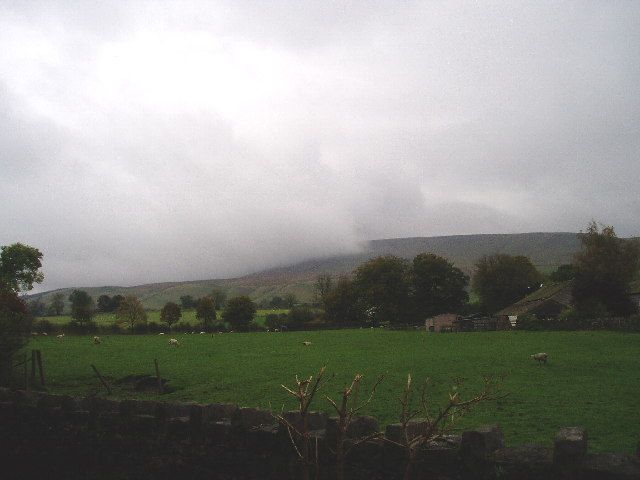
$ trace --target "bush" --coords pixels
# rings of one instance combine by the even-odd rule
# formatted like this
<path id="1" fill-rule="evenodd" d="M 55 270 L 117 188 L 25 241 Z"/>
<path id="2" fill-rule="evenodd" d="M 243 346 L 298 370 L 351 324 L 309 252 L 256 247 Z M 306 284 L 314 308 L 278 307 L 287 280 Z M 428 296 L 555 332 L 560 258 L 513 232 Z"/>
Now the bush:
<path id="1" fill-rule="evenodd" d="M 312 309 L 306 306 L 296 306 L 290 310 L 287 316 L 287 327 L 294 329 L 300 327 L 314 319 L 316 315 Z"/>
<path id="2" fill-rule="evenodd" d="M 64 327 L 61 329 L 66 333 L 79 335 L 95 333 L 98 329 L 95 322 L 89 321 L 82 324 L 75 320 L 73 320 L 62 326 Z"/>
<path id="3" fill-rule="evenodd" d="M 187 322 L 180 322 L 173 326 L 173 331 L 178 332 L 182 332 L 189 333 L 195 330 L 194 326 Z"/>
<path id="4" fill-rule="evenodd" d="M 41 319 L 33 323 L 32 330 L 38 333 L 48 333 L 46 334 L 52 333 L 56 331 L 56 327 L 53 323 L 45 319 Z"/>
<path id="5" fill-rule="evenodd" d="M 146 323 L 141 323 L 135 324 L 131 332 L 135 334 L 142 334 L 155 333 L 162 332 L 166 330 L 166 326 L 153 322 L 148 322 Z"/>
<path id="6" fill-rule="evenodd" d="M 265 320 L 265 326 L 269 329 L 273 330 L 277 329 L 281 329 L 283 325 L 286 325 L 287 321 L 287 313 L 283 313 L 279 314 L 271 313 L 266 315 Z"/>

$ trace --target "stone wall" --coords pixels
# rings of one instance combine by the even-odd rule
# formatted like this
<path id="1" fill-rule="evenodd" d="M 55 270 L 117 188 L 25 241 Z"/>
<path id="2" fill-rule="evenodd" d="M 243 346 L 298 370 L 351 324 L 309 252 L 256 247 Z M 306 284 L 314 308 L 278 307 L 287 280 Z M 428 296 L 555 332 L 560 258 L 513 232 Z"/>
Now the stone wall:
<path id="1" fill-rule="evenodd" d="M 0 389 L 0 455 L 3 471 L 16 475 L 2 478 L 132 478 L 291 479 L 304 478 L 304 469 L 295 454 L 290 435 L 268 411 L 227 404 L 165 403 L 153 401 L 116 400 L 99 397 L 84 398 Z M 441 438 L 422 449 L 415 461 L 410 479 L 640 479 L 640 462 L 637 457 L 621 454 L 588 454 L 587 449 L 587 432 L 577 427 L 563 428 L 557 434 L 552 448 L 531 444 L 506 448 L 499 426 L 485 426 L 459 435 Z M 352 448 L 346 458 L 345 479 L 401 479 L 405 474 L 407 459 L 401 425 L 387 425 L 379 437 L 354 446 L 357 440 L 381 431 L 374 417 L 355 417 L 349 428 L 345 445 Z M 312 466 L 310 478 L 336 479 L 335 447 L 337 436 L 337 420 L 322 413 L 313 413 L 308 420 L 313 455 L 319 458 L 318 467 Z M 291 425 L 299 425 L 301 420 L 297 412 L 288 412 L 283 415 Z M 412 422 L 408 431 L 420 431 L 420 419 Z"/>

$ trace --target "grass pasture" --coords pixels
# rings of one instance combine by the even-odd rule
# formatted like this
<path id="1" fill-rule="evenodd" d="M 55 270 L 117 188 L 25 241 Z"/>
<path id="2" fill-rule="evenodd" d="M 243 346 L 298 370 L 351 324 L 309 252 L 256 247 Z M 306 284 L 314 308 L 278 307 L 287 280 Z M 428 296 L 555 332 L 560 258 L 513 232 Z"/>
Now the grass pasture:
<path id="1" fill-rule="evenodd" d="M 49 391 L 81 395 L 100 390 L 99 382 L 93 375 L 89 364 L 95 364 L 105 376 L 115 379 L 131 374 L 153 373 L 153 359 L 158 358 L 161 373 L 176 390 L 160 397 L 164 400 L 192 400 L 204 402 L 236 402 L 240 405 L 279 409 L 294 407 L 280 385 L 291 385 L 295 374 L 308 376 L 326 364 L 328 374 L 335 374 L 322 393 L 337 397 L 338 390 L 357 372 L 365 374 L 365 386 L 371 385 L 380 373 L 386 375 L 372 403 L 364 413 L 374 415 L 384 424 L 398 421 L 398 398 L 407 373 L 411 371 L 416 383 L 430 376 L 434 383 L 433 400 L 443 399 L 454 377 L 467 378 L 466 388 L 478 388 L 484 374 L 506 375 L 503 385 L 505 398 L 483 407 L 461 421 L 460 427 L 496 422 L 503 427 L 508 445 L 535 442 L 550 445 L 556 431 L 563 426 L 581 425 L 587 427 L 591 451 L 633 451 L 640 439 L 640 335 L 609 332 L 495 332 L 448 334 L 362 329 L 358 330 L 200 335 L 177 334 L 182 347 L 172 348 L 167 345 L 168 336 L 147 335 L 141 336 L 118 335 L 102 336 L 102 344 L 94 346 L 88 336 L 67 336 L 62 341 L 51 336 L 34 338 L 29 346 L 42 350 Z M 548 365 L 537 365 L 528 355 L 542 351 L 549 353 Z M 141 398 L 158 397 L 117 390 L 114 395 Z M 316 399 L 315 408 L 329 411 L 329 404 L 322 398 Z M 310 347 L 302 346 L 304 339 L 313 342 Z"/>

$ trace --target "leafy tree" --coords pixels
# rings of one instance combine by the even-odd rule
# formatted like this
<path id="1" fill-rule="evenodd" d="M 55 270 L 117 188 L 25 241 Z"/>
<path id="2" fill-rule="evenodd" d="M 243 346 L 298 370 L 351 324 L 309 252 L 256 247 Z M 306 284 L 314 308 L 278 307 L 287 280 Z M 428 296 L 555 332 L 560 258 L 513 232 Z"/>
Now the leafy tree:
<path id="1" fill-rule="evenodd" d="M 625 240 L 617 238 L 613 226 L 604 226 L 600 229 L 595 222 L 591 222 L 585 233 L 581 234 L 582 249 L 574 257 L 574 264 L 576 271 L 572 292 L 574 304 L 578 310 L 585 310 L 593 308 L 594 303 L 601 303 L 611 315 L 627 316 L 635 312 L 636 308 L 627 293 L 628 285 L 634 278 L 640 265 L 640 244 L 635 240 Z"/>
<path id="2" fill-rule="evenodd" d="M 106 313 L 114 311 L 113 307 L 112 298 L 109 296 L 104 294 L 100 296 L 99 297 L 97 301 L 97 306 L 99 311 Z"/>
<path id="3" fill-rule="evenodd" d="M 36 317 L 45 316 L 45 304 L 38 299 L 34 299 L 27 304 L 28 311 L 31 316 Z"/>
<path id="4" fill-rule="evenodd" d="M 283 298 L 279 296 L 273 296 L 269 304 L 269 306 L 273 309 L 280 309 L 285 307 L 285 303 Z"/>
<path id="5" fill-rule="evenodd" d="M 576 267 L 572 264 L 564 264 L 559 266 L 556 270 L 549 275 L 549 279 L 554 282 L 562 282 L 571 280 L 575 278 L 576 274 Z"/>
<path id="6" fill-rule="evenodd" d="M 293 308 L 296 303 L 297 303 L 297 299 L 295 295 L 290 293 L 286 294 L 283 300 L 283 301 L 285 308 L 289 308 L 289 309 Z"/>
<path id="7" fill-rule="evenodd" d="M 201 322 L 203 326 L 207 326 L 216 320 L 216 311 L 214 301 L 209 297 L 204 297 L 199 299 L 198 300 L 196 306 L 196 318 Z"/>
<path id="8" fill-rule="evenodd" d="M 41 266 L 42 253 L 37 249 L 21 243 L 14 244 L 0 247 L 0 289 L 6 291 L 12 291 L 18 293 L 21 291 L 27 291 L 32 289 L 34 283 L 41 283 L 45 277 L 40 270 Z"/>
<path id="9" fill-rule="evenodd" d="M 324 295 L 324 307 L 326 320 L 336 323 L 359 323 L 364 321 L 366 308 L 360 298 L 357 290 L 352 280 L 345 276 L 340 276 L 333 286 Z"/>
<path id="10" fill-rule="evenodd" d="M 309 307 L 305 306 L 294 306 L 289 312 L 287 316 L 287 324 L 293 327 L 302 325 L 314 319 L 315 315 L 313 311 Z"/>
<path id="11" fill-rule="evenodd" d="M 468 301 L 468 294 L 466 290 L 469 278 L 459 269 L 442 257 L 432 254 L 423 253 L 413 258 L 412 277 L 414 293 L 414 304 L 421 315 L 428 317 L 447 312 L 459 312 Z"/>
<path id="12" fill-rule="evenodd" d="M 50 307 L 50 311 L 55 315 L 61 315 L 64 310 L 64 294 L 59 292 L 59 293 L 54 294 L 51 300 Z"/>
<path id="13" fill-rule="evenodd" d="M 167 302 L 161 310 L 160 315 L 161 321 L 167 324 L 170 329 L 171 326 L 179 321 L 182 315 L 180 306 L 173 302 Z"/>
<path id="14" fill-rule="evenodd" d="M 373 318 L 378 321 L 388 321 L 392 323 L 411 323 L 410 292 L 411 288 L 409 263 L 405 260 L 395 256 L 382 256 L 370 260 L 356 268 L 354 282 L 360 298 L 364 302 L 368 309 L 374 309 L 375 312 Z"/>
<path id="15" fill-rule="evenodd" d="M 285 313 L 275 314 L 277 313 L 271 313 L 266 315 L 265 320 L 265 326 L 269 329 L 281 329 L 283 325 L 287 324 L 288 315 Z"/>
<path id="16" fill-rule="evenodd" d="M 333 276 L 326 274 L 317 276 L 316 282 L 314 288 L 315 288 L 316 302 L 320 304 L 324 307 L 325 297 L 331 290 L 333 286 Z"/>
<path id="17" fill-rule="evenodd" d="M 542 277 L 528 258 L 524 256 L 512 256 L 504 254 L 495 254 L 490 256 L 483 256 L 476 264 L 476 269 L 472 282 L 473 288 L 478 295 L 483 306 L 489 313 L 494 313 L 520 299 L 539 288 Z"/>
<path id="18" fill-rule="evenodd" d="M 31 290 L 34 283 L 41 283 L 44 277 L 40 271 L 42 254 L 38 249 L 19 243 L 0 247 L 0 384 L 9 384 L 14 356 L 27 342 L 32 319 L 28 312 L 26 303 L 18 296 L 21 290 Z"/>
<path id="19" fill-rule="evenodd" d="M 111 299 L 110 312 L 115 312 L 119 307 L 121 303 L 124 299 L 125 297 L 121 295 L 114 295 Z"/>
<path id="20" fill-rule="evenodd" d="M 210 298 L 213 300 L 214 306 L 216 310 L 220 310 L 224 308 L 226 301 L 226 294 L 224 291 L 217 289 L 213 289 Z"/>
<path id="21" fill-rule="evenodd" d="M 240 329 L 247 328 L 254 318 L 256 311 L 256 307 L 253 301 L 248 296 L 238 296 L 229 300 L 222 314 L 222 319 L 235 328 Z"/>
<path id="22" fill-rule="evenodd" d="M 116 319 L 118 323 L 127 325 L 132 330 L 138 325 L 143 324 L 147 322 L 147 316 L 143 306 L 136 296 L 126 296 L 120 305 L 116 313 Z"/>
<path id="23" fill-rule="evenodd" d="M 185 295 L 180 297 L 180 299 L 181 305 L 183 310 L 186 310 L 194 308 L 196 304 L 196 302 L 192 296 L 190 295 Z"/>
<path id="24" fill-rule="evenodd" d="M 81 325 L 91 321 L 95 313 L 95 307 L 93 299 L 86 291 L 80 290 L 74 290 L 70 295 L 68 299 L 71 303 L 71 317 Z"/>

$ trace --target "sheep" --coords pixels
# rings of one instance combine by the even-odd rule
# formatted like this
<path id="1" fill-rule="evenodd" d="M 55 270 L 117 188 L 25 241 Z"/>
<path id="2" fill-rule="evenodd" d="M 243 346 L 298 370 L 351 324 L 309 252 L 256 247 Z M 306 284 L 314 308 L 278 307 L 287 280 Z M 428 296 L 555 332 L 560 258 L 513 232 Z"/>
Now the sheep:
<path id="1" fill-rule="evenodd" d="M 176 347 L 180 346 L 180 344 L 178 340 L 174 338 L 171 338 L 168 343 L 170 346 L 174 346 Z"/>
<path id="2" fill-rule="evenodd" d="M 541 363 L 547 363 L 548 354 L 546 353 L 539 353 L 531 355 L 531 358 L 537 361 L 538 361 L 539 365 Z"/>
<path id="3" fill-rule="evenodd" d="M 165 335 L 165 333 L 164 332 L 160 332 L 160 333 L 157 334 L 159 335 Z"/>
<path id="4" fill-rule="evenodd" d="M 65 334 L 63 333 L 58 335 L 57 334 L 56 338 L 60 339 L 60 340 L 64 338 Z"/>
<path id="5" fill-rule="evenodd" d="M 48 333 L 44 332 L 42 332 L 41 335 L 46 336 L 48 336 Z"/>
<path id="6" fill-rule="evenodd" d="M 309 341 L 304 341 L 301 343 L 305 346 L 310 346 L 311 344 L 311 342 Z"/>
<path id="7" fill-rule="evenodd" d="M 202 331 L 198 333 L 201 335 L 206 334 L 206 332 Z"/>
<path id="8" fill-rule="evenodd" d="M 101 340 L 99 336 L 94 336 L 93 339 L 93 343 L 96 344 L 100 344 L 101 342 Z"/>
<path id="9" fill-rule="evenodd" d="M 38 333 L 35 332 L 31 332 L 31 336 L 34 337 L 38 336 Z"/>

